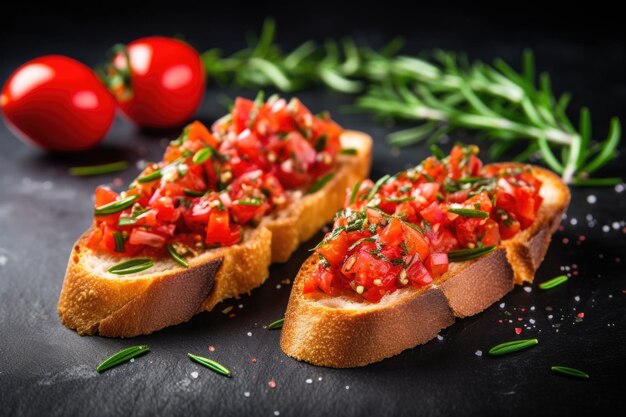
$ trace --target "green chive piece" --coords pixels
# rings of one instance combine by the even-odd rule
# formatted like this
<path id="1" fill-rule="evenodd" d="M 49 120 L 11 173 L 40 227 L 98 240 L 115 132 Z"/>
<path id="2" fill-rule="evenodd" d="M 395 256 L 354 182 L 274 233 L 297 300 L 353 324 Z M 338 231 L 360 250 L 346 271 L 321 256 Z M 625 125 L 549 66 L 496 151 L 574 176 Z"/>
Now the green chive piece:
<path id="1" fill-rule="evenodd" d="M 125 275 L 143 271 L 150 268 L 154 265 L 153 260 L 149 258 L 137 258 L 117 264 L 109 268 L 107 272 L 113 273 L 119 275 Z"/>
<path id="2" fill-rule="evenodd" d="M 281 318 L 271 323 L 267 326 L 267 329 L 270 330 L 280 329 L 283 327 L 284 319 L 285 318 Z"/>
<path id="3" fill-rule="evenodd" d="M 572 377 L 583 379 L 589 379 L 589 375 L 586 373 L 580 370 L 569 367 L 563 366 L 551 366 L 551 368 L 550 368 L 552 372 Z"/>
<path id="4" fill-rule="evenodd" d="M 106 164 L 90 166 L 86 166 L 72 167 L 69 170 L 70 175 L 75 176 L 92 176 L 103 175 L 125 170 L 129 167 L 129 162 L 124 160 L 125 161 L 120 161 Z"/>
<path id="5" fill-rule="evenodd" d="M 138 195 L 130 195 L 119 200 L 111 202 L 101 206 L 95 208 L 94 211 L 95 215 L 108 215 L 116 213 L 122 211 L 127 208 L 131 206 L 139 197 Z"/>
<path id="6" fill-rule="evenodd" d="M 359 181 L 355 183 L 352 190 L 349 202 L 349 205 L 351 205 L 355 202 L 361 183 L 361 181 Z"/>
<path id="7" fill-rule="evenodd" d="M 134 225 L 137 221 L 138 220 L 134 217 L 132 217 L 120 216 L 120 217 L 118 220 L 118 226 L 127 226 Z"/>
<path id="8" fill-rule="evenodd" d="M 539 288 L 543 290 L 548 290 L 556 287 L 568 281 L 568 277 L 565 275 L 561 275 L 547 281 L 543 282 L 539 284 Z"/>
<path id="9" fill-rule="evenodd" d="M 231 371 L 219 363 L 211 359 L 195 355 L 191 353 L 188 353 L 188 357 L 192 360 L 220 374 L 227 377 L 231 377 Z"/>
<path id="10" fill-rule="evenodd" d="M 500 356 L 519 351 L 538 344 L 538 339 L 525 339 L 512 341 L 503 343 L 495 346 L 490 349 L 488 353 L 493 356 Z"/>
<path id="11" fill-rule="evenodd" d="M 313 185 L 308 191 L 307 194 L 312 194 L 320 190 L 334 177 L 334 173 L 328 173 L 317 180 Z"/>
<path id="12" fill-rule="evenodd" d="M 393 203 L 401 203 L 415 200 L 415 197 L 411 196 L 405 196 L 407 197 L 393 198 L 385 198 L 385 201 Z"/>
<path id="13" fill-rule="evenodd" d="M 167 249 L 171 257 L 178 263 L 186 268 L 190 267 L 189 266 L 188 262 L 181 257 L 176 251 L 172 245 L 167 245 Z"/>
<path id="14" fill-rule="evenodd" d="M 485 246 L 480 248 L 466 249 L 456 250 L 448 252 L 448 258 L 449 262 L 461 262 L 475 259 L 483 256 L 495 250 L 497 246 Z"/>
<path id="15" fill-rule="evenodd" d="M 486 212 L 479 210 L 460 208 L 449 208 L 447 211 L 458 215 L 466 217 L 479 218 L 488 218 L 489 214 Z"/>
<path id="16" fill-rule="evenodd" d="M 124 252 L 125 248 L 125 240 L 121 232 L 117 231 L 113 233 L 114 240 L 115 242 L 116 252 Z"/>
<path id="17" fill-rule="evenodd" d="M 191 161 L 195 164 L 201 164 L 207 161 L 212 155 L 212 150 L 209 148 L 202 148 L 195 153 Z"/>
<path id="18" fill-rule="evenodd" d="M 353 148 L 342 148 L 340 152 L 341 155 L 357 155 L 358 152 L 357 149 Z"/>
<path id="19" fill-rule="evenodd" d="M 206 194 L 208 192 L 206 191 L 196 191 L 187 189 L 183 190 L 183 191 L 186 196 L 193 197 L 200 197 Z"/>
<path id="20" fill-rule="evenodd" d="M 99 373 L 116 366 L 129 360 L 139 355 L 146 353 L 150 351 L 149 347 L 146 345 L 140 345 L 136 346 L 133 346 L 122 350 L 116 353 L 97 366 L 96 371 Z"/>
<path id="21" fill-rule="evenodd" d="M 385 175 L 382 177 L 376 182 L 368 195 L 367 199 L 368 201 L 372 199 L 378 191 L 382 185 L 388 181 L 391 177 L 390 175 Z"/>
<path id="22" fill-rule="evenodd" d="M 137 182 L 141 183 L 145 183 L 156 180 L 162 178 L 162 173 L 160 169 L 157 170 L 144 176 L 137 178 Z"/>
<path id="23" fill-rule="evenodd" d="M 438 146 L 433 144 L 434 145 L 431 145 L 430 149 L 434 157 L 439 160 L 443 160 L 446 156 L 446 155 Z"/>
<path id="24" fill-rule="evenodd" d="M 238 200 L 235 202 L 240 205 L 251 206 L 261 206 L 263 202 L 262 201 L 261 199 L 257 198 L 252 198 L 248 199 Z"/>

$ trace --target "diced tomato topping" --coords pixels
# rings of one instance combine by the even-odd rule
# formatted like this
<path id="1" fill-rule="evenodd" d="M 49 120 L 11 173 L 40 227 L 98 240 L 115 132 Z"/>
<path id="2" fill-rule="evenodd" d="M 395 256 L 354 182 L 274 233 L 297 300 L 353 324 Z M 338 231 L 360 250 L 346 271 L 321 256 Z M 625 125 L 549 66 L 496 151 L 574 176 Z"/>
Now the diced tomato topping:
<path id="1" fill-rule="evenodd" d="M 376 304 L 384 296 L 407 286 L 427 286 L 448 272 L 448 252 L 461 249 L 470 250 L 499 245 L 503 239 L 510 239 L 534 222 L 542 200 L 539 192 L 542 183 L 525 168 L 506 169 L 490 166 L 483 168 L 475 147 L 454 146 L 449 156 L 441 160 L 430 156 L 416 168 L 396 175 L 382 185 L 370 196 L 375 184 L 369 180 L 364 180 L 356 190 L 349 189 L 344 203 L 345 209 L 336 217 L 333 229 L 317 249 L 320 259 L 318 266 L 305 283 L 304 293 L 321 292 L 328 295 L 351 295 Z"/>
<path id="2" fill-rule="evenodd" d="M 88 246 L 94 250 L 126 255 L 167 256 L 166 245 L 175 244 L 183 245 L 196 251 L 217 246 L 227 246 L 239 243 L 243 232 L 242 226 L 254 226 L 272 211 L 290 204 L 289 189 L 304 192 L 322 176 L 334 168 L 339 154 L 342 128 L 327 116 L 315 116 L 299 101 L 274 98 L 262 103 L 237 97 L 231 113 L 215 122 L 210 129 L 199 121 L 194 121 L 186 127 L 180 137 L 169 144 L 160 163 L 147 165 L 143 172 L 125 193 L 123 197 L 138 196 L 133 202 L 125 200 L 119 210 L 95 216 L 93 229 L 88 241 Z M 95 192 L 95 208 L 122 200 L 119 194 L 105 187 L 98 187 Z M 120 238 L 115 232 L 123 233 L 123 242 Z M 117 251 L 123 243 L 124 251 Z"/>

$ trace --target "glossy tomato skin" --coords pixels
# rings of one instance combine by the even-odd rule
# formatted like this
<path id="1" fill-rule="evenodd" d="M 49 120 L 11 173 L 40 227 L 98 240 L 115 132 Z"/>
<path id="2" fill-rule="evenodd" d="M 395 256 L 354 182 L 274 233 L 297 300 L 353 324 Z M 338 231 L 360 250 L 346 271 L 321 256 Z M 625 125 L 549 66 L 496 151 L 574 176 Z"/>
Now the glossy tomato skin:
<path id="1" fill-rule="evenodd" d="M 67 57 L 58 55 L 48 55 L 29 61 L 16 70 L 6 82 L 0 96 L 0 106 L 7 122 L 22 139 L 44 149 L 54 151 L 76 151 L 91 148 L 101 141 L 111 126 L 115 113 L 115 101 L 91 69 L 79 62 Z"/>
<path id="2" fill-rule="evenodd" d="M 128 94 L 118 95 L 118 102 L 123 112 L 139 126 L 149 128 L 169 128 L 178 127 L 190 119 L 198 107 L 203 96 L 205 87 L 205 77 L 203 64 L 197 51 L 187 44 L 179 40 L 165 37 L 148 37 L 134 41 L 127 46 L 132 91 Z M 124 56 L 120 54 L 114 58 L 113 65 L 121 70 L 128 65 Z"/>

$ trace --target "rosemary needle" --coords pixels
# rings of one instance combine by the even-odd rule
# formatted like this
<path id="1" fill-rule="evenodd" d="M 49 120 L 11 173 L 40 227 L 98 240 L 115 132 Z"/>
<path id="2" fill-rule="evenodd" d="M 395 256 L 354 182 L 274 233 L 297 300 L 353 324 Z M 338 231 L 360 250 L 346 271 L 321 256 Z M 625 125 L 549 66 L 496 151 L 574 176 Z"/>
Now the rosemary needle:
<path id="1" fill-rule="evenodd" d="M 551 366 L 551 368 L 550 368 L 552 372 L 561 374 L 567 376 L 583 379 L 589 379 L 589 375 L 586 373 L 580 370 L 574 368 L 563 366 Z"/>
<path id="2" fill-rule="evenodd" d="M 150 351 L 149 347 L 146 345 L 140 345 L 138 346 L 133 346 L 122 350 L 116 353 L 97 366 L 96 371 L 99 373 L 116 366 L 129 360 L 137 356 Z"/>
<path id="3" fill-rule="evenodd" d="M 267 329 L 270 330 L 280 329 L 283 327 L 284 319 L 285 318 L 281 318 L 271 323 L 267 326 Z"/>
<path id="4" fill-rule="evenodd" d="M 103 175 L 125 170 L 129 167 L 129 161 L 119 161 L 115 162 L 106 164 L 89 166 L 85 166 L 71 167 L 69 170 L 70 175 L 77 176 L 90 176 Z"/>
<path id="5" fill-rule="evenodd" d="M 493 347 L 489 350 L 489 354 L 493 356 L 500 356 L 519 351 L 538 344 L 538 339 L 526 339 L 518 340 L 502 343 Z"/>
<path id="6" fill-rule="evenodd" d="M 227 368 L 219 363 L 211 359 L 192 354 L 193 353 L 188 353 L 188 357 L 192 360 L 224 376 L 229 377 L 231 376 L 231 371 Z"/>

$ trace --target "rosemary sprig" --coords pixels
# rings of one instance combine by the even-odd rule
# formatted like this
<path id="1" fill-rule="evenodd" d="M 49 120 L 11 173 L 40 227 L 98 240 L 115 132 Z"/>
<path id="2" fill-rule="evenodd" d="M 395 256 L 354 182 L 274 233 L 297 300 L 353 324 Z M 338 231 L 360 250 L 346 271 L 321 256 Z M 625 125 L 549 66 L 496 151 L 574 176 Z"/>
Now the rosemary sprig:
<path id="1" fill-rule="evenodd" d="M 224 376 L 229 377 L 231 376 L 231 371 L 227 368 L 219 363 L 211 359 L 188 353 L 188 357 L 192 360 Z"/>
<path id="2" fill-rule="evenodd" d="M 139 197 L 138 195 L 131 195 L 118 200 L 114 201 L 95 208 L 93 213 L 96 215 L 108 215 L 116 213 L 122 211 L 127 208 L 131 206 Z"/>
<path id="3" fill-rule="evenodd" d="M 135 346 L 124 349 L 116 353 L 107 359 L 97 366 L 96 371 L 99 373 L 116 366 L 129 360 L 137 356 L 150 351 L 149 347 L 146 345 L 138 345 L 140 346 Z"/>
<path id="4" fill-rule="evenodd" d="M 557 277 L 556 277 L 547 281 L 543 282 L 539 284 L 539 288 L 543 290 L 546 290 L 554 288 L 564 283 L 569 279 L 566 275 L 562 275 Z"/>
<path id="5" fill-rule="evenodd" d="M 280 329 L 283 327 L 284 319 L 285 318 L 281 318 L 271 323 L 267 326 L 267 329 L 270 330 Z"/>
<path id="6" fill-rule="evenodd" d="M 143 271 L 150 268 L 154 265 L 153 260 L 149 258 L 137 258 L 114 265 L 109 268 L 107 272 L 113 273 L 119 275 L 125 275 Z"/>
<path id="7" fill-rule="evenodd" d="M 566 112 L 571 96 L 565 93 L 558 97 L 553 93 L 549 75 L 545 73 L 536 78 L 532 51 L 524 51 L 522 70 L 518 72 L 500 59 L 491 65 L 478 61 L 470 64 L 465 56 L 446 51 L 435 51 L 425 59 L 397 54 L 403 44 L 397 38 L 380 51 L 357 47 L 351 38 L 338 42 L 331 39 L 320 46 L 309 40 L 290 52 L 282 52 L 274 40 L 276 30 L 274 20 L 267 19 L 258 38 L 246 48 L 224 58 L 218 49 L 209 50 L 202 55 L 207 72 L 214 80 L 258 88 L 273 87 L 288 93 L 315 85 L 324 85 L 340 93 L 357 94 L 356 106 L 379 117 L 406 120 L 422 124 L 390 135 L 390 143 L 396 146 L 406 146 L 428 139 L 429 144 L 435 143 L 441 136 L 456 128 L 481 130 L 493 142 L 489 151 L 494 160 L 523 139 L 528 146 L 519 159 L 526 160 L 532 155 L 539 154 L 544 163 L 560 174 L 566 182 L 577 185 L 608 185 L 622 180 L 613 178 L 589 182 L 589 177 L 615 157 L 621 137 L 620 119 L 611 119 L 608 135 L 605 141 L 592 141 L 590 111 L 585 108 L 581 109 L 578 126 L 574 126 Z"/>
<path id="8" fill-rule="evenodd" d="M 129 167 L 129 161 L 120 161 L 101 165 L 87 166 L 71 167 L 69 170 L 70 175 L 75 176 L 90 176 L 103 175 L 125 170 Z"/>
<path id="9" fill-rule="evenodd" d="M 519 351 L 538 344 L 538 339 L 526 339 L 518 340 L 507 342 L 497 345 L 493 347 L 488 351 L 490 355 L 495 356 L 500 356 Z"/>
<path id="10" fill-rule="evenodd" d="M 589 375 L 586 373 L 580 370 L 574 368 L 563 366 L 551 366 L 551 371 L 555 373 L 561 374 L 567 376 L 583 379 L 589 379 Z"/>
<path id="11" fill-rule="evenodd" d="M 475 259 L 483 256 L 494 251 L 496 248 L 496 246 L 486 246 L 470 249 L 465 249 L 455 250 L 448 252 L 448 258 L 449 262 L 461 262 Z"/>

